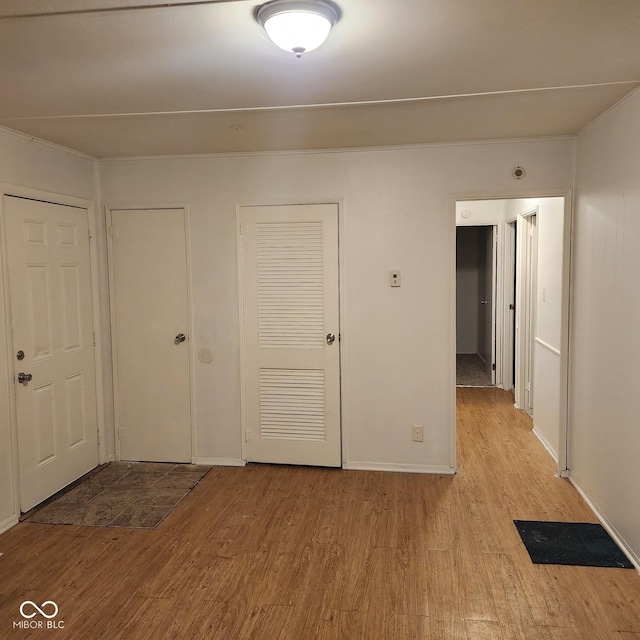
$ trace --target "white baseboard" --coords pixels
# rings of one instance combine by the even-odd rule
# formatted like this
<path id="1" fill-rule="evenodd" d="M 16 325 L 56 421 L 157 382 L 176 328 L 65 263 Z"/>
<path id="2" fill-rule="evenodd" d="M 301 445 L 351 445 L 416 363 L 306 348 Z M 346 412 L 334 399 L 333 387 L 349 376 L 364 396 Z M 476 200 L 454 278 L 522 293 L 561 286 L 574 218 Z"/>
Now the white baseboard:
<path id="1" fill-rule="evenodd" d="M 215 466 L 230 466 L 241 467 L 246 465 L 246 461 L 239 458 L 221 458 L 199 457 L 192 457 L 192 464 L 208 465 Z"/>
<path id="2" fill-rule="evenodd" d="M 18 517 L 14 514 L 0 521 L 0 534 L 1 534 L 14 526 L 18 523 Z"/>
<path id="3" fill-rule="evenodd" d="M 573 478 L 569 476 L 570 481 L 606 530 L 640 574 L 640 557 L 635 553 L 606 516 L 603 515 L 595 503 L 594 504 L 591 500 Z"/>
<path id="4" fill-rule="evenodd" d="M 348 470 L 359 470 L 380 471 L 393 472 L 416 473 L 448 475 L 455 475 L 456 469 L 448 466 L 408 464 L 369 462 L 343 462 L 342 468 Z"/>
<path id="5" fill-rule="evenodd" d="M 556 453 L 553 448 L 545 437 L 538 429 L 534 424 L 533 433 L 538 439 L 557 464 L 558 462 L 558 457 Z"/>

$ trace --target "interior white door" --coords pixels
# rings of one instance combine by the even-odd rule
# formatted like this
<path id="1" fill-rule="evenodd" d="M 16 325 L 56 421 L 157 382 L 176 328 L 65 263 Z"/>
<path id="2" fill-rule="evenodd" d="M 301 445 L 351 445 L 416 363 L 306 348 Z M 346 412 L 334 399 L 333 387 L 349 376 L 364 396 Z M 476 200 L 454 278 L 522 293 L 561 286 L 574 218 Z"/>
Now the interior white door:
<path id="1" fill-rule="evenodd" d="M 515 311 L 516 299 L 516 221 L 505 224 L 505 255 L 503 283 L 504 287 L 503 324 L 504 357 L 503 362 L 503 389 L 512 390 L 515 384 L 516 370 L 515 358 L 516 348 L 516 315 Z"/>
<path id="2" fill-rule="evenodd" d="M 190 351 L 188 347 L 189 306 L 185 218 L 184 209 L 161 209 L 157 210 L 112 210 L 112 247 L 113 311 L 115 332 L 116 396 L 116 414 L 121 459 L 170 462 L 191 462 L 190 369 Z"/>
<path id="3" fill-rule="evenodd" d="M 537 215 L 532 215 L 526 218 L 528 225 L 526 252 L 526 289 L 525 350 L 526 374 L 525 401 L 525 410 L 533 419 L 534 403 L 534 350 L 537 282 Z"/>
<path id="4" fill-rule="evenodd" d="M 7 246 L 14 361 L 19 462 L 21 511 L 28 510 L 98 465 L 96 394 L 88 213 L 86 209 L 9 196 L 5 196 Z"/>
<path id="5" fill-rule="evenodd" d="M 484 324 L 485 328 L 485 333 L 484 337 L 485 369 L 492 385 L 495 385 L 496 379 L 496 306 L 497 250 L 496 246 L 497 240 L 497 228 L 493 226 L 486 227 L 485 250 L 485 256 L 486 266 L 484 271 L 486 280 L 485 285 L 485 303 L 484 308 L 485 320 Z"/>
<path id="6" fill-rule="evenodd" d="M 243 405 L 245 424 L 246 456 L 249 461 L 330 466 L 341 466 L 340 417 L 338 219 L 338 206 L 331 204 L 242 207 L 240 214 L 241 256 L 244 328 Z"/>
<path id="7" fill-rule="evenodd" d="M 534 371 L 534 346 L 536 307 L 537 242 L 537 217 L 535 213 L 517 217 L 517 236 L 516 269 L 517 273 L 516 294 L 516 405 L 533 417 L 534 401 L 533 375 Z"/>

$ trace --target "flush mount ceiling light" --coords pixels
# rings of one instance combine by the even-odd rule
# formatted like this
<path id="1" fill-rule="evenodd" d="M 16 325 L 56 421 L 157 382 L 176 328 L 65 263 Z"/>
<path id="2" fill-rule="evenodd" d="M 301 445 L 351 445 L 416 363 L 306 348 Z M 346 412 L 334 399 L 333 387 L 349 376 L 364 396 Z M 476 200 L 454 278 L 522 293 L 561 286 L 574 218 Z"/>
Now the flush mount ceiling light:
<path id="1" fill-rule="evenodd" d="M 259 7 L 256 13 L 257 20 L 263 26 L 271 40 L 279 47 L 287 51 L 291 51 L 299 58 L 306 52 L 312 51 L 321 45 L 326 39 L 331 29 L 340 17 L 340 9 L 334 4 L 326 0 L 275 0 Z"/>

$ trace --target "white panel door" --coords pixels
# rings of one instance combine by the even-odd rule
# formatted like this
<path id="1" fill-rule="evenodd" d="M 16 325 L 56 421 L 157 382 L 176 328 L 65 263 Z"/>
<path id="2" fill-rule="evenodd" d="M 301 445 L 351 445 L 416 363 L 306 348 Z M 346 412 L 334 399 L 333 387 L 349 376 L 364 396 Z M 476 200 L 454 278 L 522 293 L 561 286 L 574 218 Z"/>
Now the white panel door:
<path id="1" fill-rule="evenodd" d="M 246 452 L 248 461 L 276 463 L 333 466 L 341 466 L 340 410 L 338 248 L 338 205 L 306 205 L 243 207 L 240 214 L 244 332 L 243 400 L 244 404 Z"/>
<path id="2" fill-rule="evenodd" d="M 112 210 L 112 258 L 114 299 L 112 303 L 115 322 L 116 398 L 116 413 L 121 460 L 174 462 L 191 462 L 190 369 L 190 354 L 188 346 L 189 305 L 186 244 L 185 211 L 181 209 L 162 209 L 158 210 Z"/>
<path id="3" fill-rule="evenodd" d="M 523 216 L 519 216 L 517 222 L 517 238 L 516 267 L 517 274 L 516 291 L 516 362 L 515 397 L 517 408 L 524 409 L 533 419 L 534 397 L 534 345 L 536 306 L 537 242 L 537 214 Z"/>
<path id="4" fill-rule="evenodd" d="M 8 196 L 5 200 L 6 223 L 14 361 L 20 481 L 21 511 L 28 510 L 98 465 L 96 397 L 88 213 L 85 209 Z M 19 373 L 27 377 L 23 382 L 18 381 Z"/>
<path id="5" fill-rule="evenodd" d="M 496 302 L 497 250 L 496 246 L 497 238 L 497 227 L 489 225 L 486 229 L 485 246 L 485 259 L 486 263 L 484 271 L 486 280 L 485 285 L 485 302 L 484 306 L 485 322 L 484 348 L 485 360 L 485 371 L 493 386 L 496 381 L 495 365 L 496 361 Z"/>
<path id="6" fill-rule="evenodd" d="M 525 303 L 526 307 L 525 328 L 525 386 L 525 410 L 533 419 L 534 405 L 534 371 L 536 302 L 537 280 L 537 215 L 531 215 L 526 218 L 527 235 L 525 249 L 526 270 L 525 293 L 526 298 Z"/>

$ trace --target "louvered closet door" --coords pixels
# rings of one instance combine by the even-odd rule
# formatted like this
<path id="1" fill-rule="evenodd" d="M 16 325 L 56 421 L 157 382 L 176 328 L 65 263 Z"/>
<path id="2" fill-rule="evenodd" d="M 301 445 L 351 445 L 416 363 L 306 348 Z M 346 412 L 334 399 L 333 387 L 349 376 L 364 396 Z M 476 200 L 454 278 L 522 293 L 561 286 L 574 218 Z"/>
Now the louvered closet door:
<path id="1" fill-rule="evenodd" d="M 293 205 L 286 206 L 243 207 L 241 211 L 241 230 L 244 330 L 244 395 L 246 453 L 249 461 L 308 465 L 341 466 L 340 425 L 338 238 L 338 205 Z"/>

